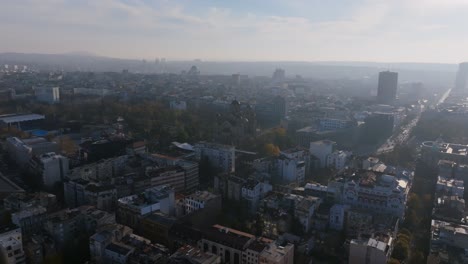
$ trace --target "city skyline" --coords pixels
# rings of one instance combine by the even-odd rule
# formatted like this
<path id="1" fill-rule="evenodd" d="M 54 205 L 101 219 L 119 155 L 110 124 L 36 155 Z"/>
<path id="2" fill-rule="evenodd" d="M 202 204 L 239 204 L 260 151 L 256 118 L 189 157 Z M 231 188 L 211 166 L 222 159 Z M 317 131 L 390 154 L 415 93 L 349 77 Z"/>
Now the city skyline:
<path id="1" fill-rule="evenodd" d="M 460 0 L 437 1 L 433 0 L 397 1 L 326 1 L 257 1 L 253 2 L 239 1 L 234 2 L 194 1 L 147 1 L 129 0 L 81 1 L 55 0 L 38 1 L 30 0 L 25 2 L 5 1 L 0 10 L 0 32 L 4 40 L 0 47 L 0 52 L 45 53 L 66 53 L 74 51 L 83 51 L 102 56 L 121 58 L 144 59 L 165 58 L 175 60 L 188 60 L 197 59 L 217 61 L 333 61 L 426 62 L 457 63 L 468 59 L 461 56 L 468 43 L 468 29 L 464 27 L 464 14 L 468 9 L 468 2 Z"/>

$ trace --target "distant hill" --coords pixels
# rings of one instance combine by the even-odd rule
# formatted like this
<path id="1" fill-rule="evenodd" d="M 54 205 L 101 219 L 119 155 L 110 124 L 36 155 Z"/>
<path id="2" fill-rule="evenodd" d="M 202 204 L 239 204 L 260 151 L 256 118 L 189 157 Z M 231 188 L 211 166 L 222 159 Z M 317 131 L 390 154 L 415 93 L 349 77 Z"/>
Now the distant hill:
<path id="1" fill-rule="evenodd" d="M 401 81 L 420 81 L 437 85 L 452 85 L 458 65 L 454 64 L 428 63 L 391 63 L 369 62 L 344 62 L 337 61 L 329 62 L 325 61 L 309 62 L 280 61 L 276 62 L 257 62 L 199 61 L 168 61 L 163 64 L 152 61 L 148 61 L 112 58 L 95 55 L 89 52 L 77 51 L 64 54 L 36 54 L 14 53 L 0 53 L 0 65 L 9 64 L 27 65 L 38 70 L 50 71 L 54 70 L 75 71 L 112 71 L 119 72 L 126 68 L 132 72 L 155 73 L 179 73 L 184 70 L 188 70 L 194 64 L 200 69 L 201 74 L 210 74 L 214 75 L 221 74 L 229 75 L 233 73 L 239 73 L 251 76 L 270 76 L 277 67 L 285 69 L 287 76 L 301 75 L 306 78 L 329 79 L 339 79 L 344 78 L 348 79 L 375 78 L 379 71 L 390 70 L 399 72 Z"/>

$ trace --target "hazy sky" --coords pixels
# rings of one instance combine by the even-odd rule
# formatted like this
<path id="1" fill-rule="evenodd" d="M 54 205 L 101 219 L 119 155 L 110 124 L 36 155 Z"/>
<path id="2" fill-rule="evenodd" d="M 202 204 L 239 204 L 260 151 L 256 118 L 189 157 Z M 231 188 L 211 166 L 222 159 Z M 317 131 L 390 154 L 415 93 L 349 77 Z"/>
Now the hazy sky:
<path id="1" fill-rule="evenodd" d="M 233 60 L 280 60 L 311 61 L 336 60 L 368 61 L 458 62 L 468 60 L 468 0 L 278 0 L 236 0 L 220 1 L 198 0 L 171 1 L 143 0 L 0 0 L 0 52 L 59 53 L 74 51 L 86 51 L 101 55 L 125 58 L 150 59 L 160 57 L 172 59 Z"/>

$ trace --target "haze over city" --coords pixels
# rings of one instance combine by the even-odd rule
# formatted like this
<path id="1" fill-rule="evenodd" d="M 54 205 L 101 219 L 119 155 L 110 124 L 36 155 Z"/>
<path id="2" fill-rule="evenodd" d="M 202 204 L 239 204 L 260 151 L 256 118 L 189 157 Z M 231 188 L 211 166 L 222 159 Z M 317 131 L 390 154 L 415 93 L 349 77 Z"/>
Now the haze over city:
<path id="1" fill-rule="evenodd" d="M 468 0 L 257 0 L 219 1 L 207 0 L 0 0 L 0 264 L 383 264 L 468 264 L 468 132 Z"/>
<path id="2" fill-rule="evenodd" d="M 284 1 L 275 0 L 267 1 L 161 1 L 127 0 L 77 1 L 67 0 L 19 1 L 7 0 L 1 2 L 0 15 L 0 52 L 41 53 L 61 53 L 78 52 L 118 58 L 144 59 L 165 58 L 175 60 L 190 60 L 195 59 L 225 61 L 366 61 L 389 62 L 428 62 L 457 63 L 467 59 L 463 55 L 468 44 L 468 29 L 466 25 L 466 14 L 468 10 L 468 0 L 449 0 L 341 1 L 336 0 Z"/>

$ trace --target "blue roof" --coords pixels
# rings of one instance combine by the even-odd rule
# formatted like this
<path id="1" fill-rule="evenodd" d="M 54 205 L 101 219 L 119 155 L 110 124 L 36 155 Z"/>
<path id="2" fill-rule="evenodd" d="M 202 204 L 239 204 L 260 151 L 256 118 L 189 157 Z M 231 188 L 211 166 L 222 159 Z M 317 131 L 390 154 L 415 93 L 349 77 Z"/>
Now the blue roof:
<path id="1" fill-rule="evenodd" d="M 46 136 L 49 132 L 49 131 L 37 129 L 35 130 L 30 131 L 32 135 L 40 137 Z"/>

